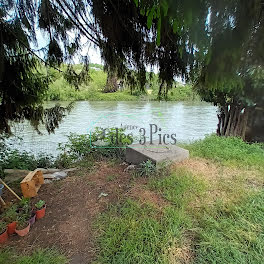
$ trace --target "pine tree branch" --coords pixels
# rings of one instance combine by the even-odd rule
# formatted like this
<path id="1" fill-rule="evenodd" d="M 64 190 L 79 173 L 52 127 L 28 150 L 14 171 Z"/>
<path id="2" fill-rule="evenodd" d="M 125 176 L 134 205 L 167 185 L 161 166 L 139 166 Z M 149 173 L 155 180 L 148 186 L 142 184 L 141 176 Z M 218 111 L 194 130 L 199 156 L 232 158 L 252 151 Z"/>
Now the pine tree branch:
<path id="1" fill-rule="evenodd" d="M 71 17 L 63 5 L 60 1 L 61 0 L 55 0 L 68 17 L 71 21 L 80 31 L 84 35 L 92 42 L 96 45 L 98 46 L 100 45 L 97 39 L 94 39 L 94 38 L 83 26 L 79 21 L 78 19 L 72 10 L 71 10 L 69 6 L 68 8 L 73 15 L 73 16 L 75 19 L 75 20 Z M 64 3 L 65 5 L 65 2 L 66 1 L 62 0 Z M 67 4 L 66 5 L 67 7 Z"/>
<path id="2" fill-rule="evenodd" d="M 69 76 L 73 76 L 71 75 L 70 75 L 56 67 L 47 62 L 38 55 L 25 43 L 20 39 L 17 36 L 9 27 L 4 27 L 9 30 L 9 31 L 18 41 L 23 47 L 27 49 L 30 54 L 36 57 L 46 65 L 51 66 L 49 67 L 53 68 L 59 72 Z M 4 26 L 5 26 L 5 22 L 0 18 L 0 23 Z"/>

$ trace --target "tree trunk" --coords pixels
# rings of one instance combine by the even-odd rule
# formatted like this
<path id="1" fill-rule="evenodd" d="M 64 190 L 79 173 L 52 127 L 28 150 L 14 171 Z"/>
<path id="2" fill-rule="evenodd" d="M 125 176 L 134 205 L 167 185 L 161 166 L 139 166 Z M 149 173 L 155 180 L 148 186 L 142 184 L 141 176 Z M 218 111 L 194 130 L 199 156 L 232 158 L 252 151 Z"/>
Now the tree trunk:
<path id="1" fill-rule="evenodd" d="M 232 136 L 241 137 L 244 141 L 245 139 L 246 129 L 248 125 L 248 120 L 249 114 L 251 110 L 247 107 L 244 107 L 244 108 L 239 105 L 231 104 L 233 105 L 227 105 L 220 107 L 218 117 L 219 123 L 218 121 L 217 134 L 220 136 Z"/>
<path id="2" fill-rule="evenodd" d="M 118 90 L 118 86 L 116 74 L 112 73 L 108 73 L 106 85 L 105 86 L 103 92 L 106 93 L 116 92 Z"/>

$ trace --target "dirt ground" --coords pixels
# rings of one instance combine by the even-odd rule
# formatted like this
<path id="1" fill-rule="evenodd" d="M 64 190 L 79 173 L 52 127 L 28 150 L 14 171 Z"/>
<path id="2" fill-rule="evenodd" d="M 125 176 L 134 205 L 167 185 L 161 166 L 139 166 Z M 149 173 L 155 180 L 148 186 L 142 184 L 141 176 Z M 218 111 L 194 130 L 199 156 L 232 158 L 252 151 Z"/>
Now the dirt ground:
<path id="1" fill-rule="evenodd" d="M 98 216 L 105 211 L 110 204 L 114 204 L 123 199 L 129 197 L 136 199 L 143 203 L 148 201 L 159 207 L 164 206 L 164 201 L 154 193 L 145 189 L 146 180 L 139 179 L 135 181 L 129 172 L 125 172 L 126 165 L 120 164 L 112 166 L 105 161 L 96 162 L 95 168 L 91 171 L 82 169 L 72 172 L 66 179 L 59 181 L 43 185 L 39 191 L 38 197 L 33 199 L 33 203 L 39 199 L 45 200 L 47 206 L 46 217 L 36 222 L 27 236 L 21 238 L 15 235 L 9 239 L 7 246 L 12 247 L 18 252 L 23 253 L 29 253 L 37 248 L 55 248 L 59 250 L 69 258 L 71 264 L 81 264 L 90 263 L 95 260 L 98 252 L 95 241 L 95 231 L 93 227 L 94 222 Z M 103 193 L 108 195 L 106 196 L 99 195 Z"/>

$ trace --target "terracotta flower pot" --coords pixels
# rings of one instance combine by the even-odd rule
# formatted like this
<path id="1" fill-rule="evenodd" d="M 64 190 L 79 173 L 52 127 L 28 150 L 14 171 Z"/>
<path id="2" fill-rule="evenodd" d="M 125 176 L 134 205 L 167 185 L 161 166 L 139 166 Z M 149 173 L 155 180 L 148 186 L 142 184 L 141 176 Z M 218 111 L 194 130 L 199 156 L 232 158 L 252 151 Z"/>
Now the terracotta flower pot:
<path id="1" fill-rule="evenodd" d="M 5 243 L 7 241 L 8 237 L 7 228 L 6 231 L 1 234 L 0 237 L 0 243 Z"/>
<path id="2" fill-rule="evenodd" d="M 17 227 L 17 222 L 15 221 L 7 225 L 7 229 L 8 235 L 14 234 L 15 233 L 16 225 Z"/>
<path id="3" fill-rule="evenodd" d="M 35 223 L 36 219 L 36 213 L 33 213 L 31 218 L 29 220 L 30 226 L 31 226 Z"/>
<path id="4" fill-rule="evenodd" d="M 20 230 L 16 229 L 15 231 L 18 235 L 22 237 L 28 234 L 30 229 L 30 223 L 28 223 L 28 226 L 23 229 Z"/>
<path id="5" fill-rule="evenodd" d="M 45 215 L 46 209 L 46 205 L 44 205 L 42 209 L 36 211 L 36 219 L 38 220 L 44 217 Z"/>

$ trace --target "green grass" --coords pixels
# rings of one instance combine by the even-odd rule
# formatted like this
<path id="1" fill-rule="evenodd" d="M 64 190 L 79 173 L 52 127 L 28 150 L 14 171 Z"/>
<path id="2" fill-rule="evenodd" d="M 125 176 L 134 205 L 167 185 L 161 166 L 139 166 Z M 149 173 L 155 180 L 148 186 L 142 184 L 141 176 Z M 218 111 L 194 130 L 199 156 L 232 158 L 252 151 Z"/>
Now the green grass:
<path id="1" fill-rule="evenodd" d="M 171 245 L 172 239 L 180 238 L 181 235 L 185 228 L 189 227 L 190 223 L 185 214 L 170 207 L 168 207 L 161 216 L 158 211 L 150 205 L 141 205 L 136 202 L 128 199 L 125 203 L 119 206 L 112 207 L 111 210 L 100 218 L 98 226 L 101 232 L 98 242 L 101 249 L 101 253 L 98 260 L 98 263 L 102 263 L 128 264 L 132 263 L 139 264 L 147 263 L 151 264 L 156 263 L 166 263 L 166 257 L 163 253 Z"/>
<path id="2" fill-rule="evenodd" d="M 190 258 L 188 263 L 199 264 L 215 263 L 220 264 L 239 263 L 244 264 L 248 263 L 259 264 L 263 262 L 264 250 L 264 191 L 263 186 L 257 189 L 250 185 L 245 186 L 238 181 L 243 180 L 249 167 L 257 172 L 261 172 L 263 168 L 263 150 L 259 144 L 247 144 L 236 138 L 221 138 L 214 136 L 209 136 L 204 140 L 196 142 L 188 146 L 192 156 L 205 158 L 209 164 L 217 162 L 220 167 L 230 170 L 229 165 L 241 171 L 241 175 L 234 174 L 226 175 L 222 178 L 221 170 L 217 171 L 213 183 L 209 179 L 205 182 L 204 178 L 197 174 L 193 174 L 188 168 L 174 168 L 172 173 L 166 176 L 150 178 L 147 187 L 168 201 L 168 205 L 160 210 L 153 205 L 140 203 L 136 201 L 127 200 L 117 206 L 113 207 L 98 220 L 99 234 L 98 240 L 100 251 L 98 263 L 176 263 L 186 263 L 183 257 L 177 254 L 186 248 Z M 190 243 L 186 241 L 186 234 L 190 234 Z M 237 195 L 240 199 L 231 199 Z M 221 183 L 224 179 L 228 184 Z M 174 249 L 175 255 L 170 254 Z M 215 193 L 219 196 L 214 197 Z"/>
<path id="3" fill-rule="evenodd" d="M 117 177 L 117 175 L 113 174 L 107 176 L 107 181 L 112 182 L 110 181 L 114 181 Z"/>
<path id="4" fill-rule="evenodd" d="M 77 101 L 87 100 L 94 101 L 134 101 L 138 100 L 138 97 L 131 95 L 129 91 L 118 91 L 114 93 L 103 93 L 102 90 L 105 84 L 104 82 L 95 83 L 94 79 L 88 86 L 82 85 L 79 90 L 75 90 L 73 87 L 69 86 L 65 80 L 61 76 L 61 78 L 57 80 L 51 84 L 46 96 L 46 100 L 49 101 L 57 100 L 60 101 L 68 101 L 66 100 Z"/>
<path id="5" fill-rule="evenodd" d="M 193 177 L 192 173 L 184 169 L 178 169 L 170 175 L 162 178 L 152 179 L 149 184 L 151 188 L 157 191 L 167 200 L 178 208 L 182 208 L 198 196 L 201 196 L 206 187 L 205 183 L 203 181 Z"/>
<path id="6" fill-rule="evenodd" d="M 264 197 L 264 191 L 262 190 L 261 192 L 251 195 L 238 205 L 229 207 L 215 208 L 213 212 L 204 214 L 200 220 L 197 245 L 196 254 L 197 254 L 196 261 L 198 263 L 221 263 L 244 264 L 251 263 L 258 264 L 263 263 L 264 249 L 264 209 L 263 205 Z"/>
<path id="7" fill-rule="evenodd" d="M 37 250 L 31 255 L 15 255 L 13 251 L 9 250 L 0 251 L 0 264 L 64 264 L 69 263 L 69 262 L 66 257 L 65 257 L 56 251 L 52 250 L 48 249 L 50 250 Z"/>
<path id="8" fill-rule="evenodd" d="M 191 155 L 208 159 L 218 162 L 222 163 L 224 165 L 228 165 L 240 167 L 246 167 L 246 166 L 264 168 L 264 151 L 263 147 L 259 144 L 247 144 L 239 138 L 233 137 L 224 138 L 226 137 L 219 137 L 215 135 L 210 135 L 212 136 L 208 136 L 203 140 L 197 141 L 189 145 L 185 145 L 186 149 L 187 147 L 191 153 Z"/>
<path id="9" fill-rule="evenodd" d="M 101 217 L 97 226 L 102 231 L 98 241 L 101 249 L 101 254 L 98 260 L 99 263 L 140 263 L 144 264 L 161 263 L 167 263 L 168 259 L 165 253 L 167 249 L 171 247 L 173 242 L 177 241 L 177 244 L 180 246 L 184 231 L 191 229 L 192 225 L 190 216 L 184 210 L 185 206 L 200 193 L 204 191 L 204 186 L 202 182 L 197 182 L 190 173 L 180 169 L 177 173 L 165 178 L 152 179 L 150 184 L 151 188 L 159 191 L 171 204 L 161 212 L 149 204 L 140 205 L 137 201 L 128 200 L 123 204 L 112 207 L 110 211 Z M 192 194 L 190 196 L 190 189 Z"/>
<path id="10" fill-rule="evenodd" d="M 87 85 L 82 85 L 79 90 L 76 90 L 72 87 L 61 77 L 51 84 L 47 93 L 46 98 L 47 101 L 57 100 L 62 101 L 72 100 L 77 101 L 87 100 L 94 101 L 136 101 L 157 100 L 157 95 L 158 91 L 154 90 L 152 94 L 143 94 L 136 91 L 131 94 L 130 90 L 126 89 L 123 91 L 119 91 L 112 93 L 103 93 L 102 91 L 105 85 L 106 79 L 106 74 L 100 71 L 96 73 L 98 78 L 92 78 L 92 81 Z M 191 86 L 186 85 L 174 88 L 169 92 L 167 100 L 170 101 L 188 101 L 199 100 L 199 98 L 192 90 Z"/>

